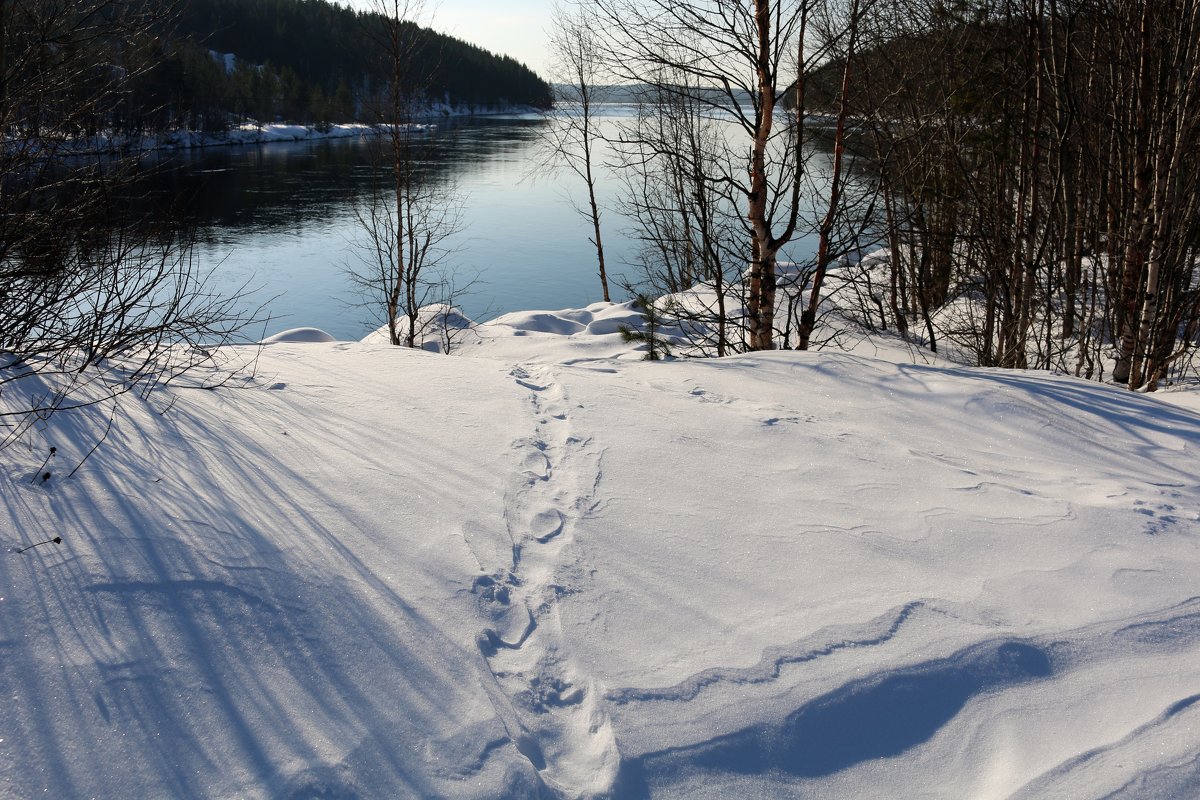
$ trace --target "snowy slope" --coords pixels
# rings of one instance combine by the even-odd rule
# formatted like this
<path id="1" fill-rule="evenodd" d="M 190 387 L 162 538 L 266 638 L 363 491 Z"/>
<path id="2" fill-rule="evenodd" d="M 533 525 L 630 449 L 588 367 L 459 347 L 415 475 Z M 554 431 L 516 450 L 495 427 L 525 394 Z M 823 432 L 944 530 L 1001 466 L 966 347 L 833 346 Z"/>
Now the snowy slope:
<path id="1" fill-rule="evenodd" d="M 600 307 L 503 317 L 448 357 L 367 343 L 323 342 L 311 331 L 264 346 L 252 381 L 215 391 L 179 387 L 122 403 L 107 441 L 66 479 L 103 431 L 109 412 L 58 418 L 0 454 L 6 548 L 62 535 L 63 544 L 0 554 L 0 684 L 9 705 L 0 719 L 0 797 L 466 797 L 1194 797 L 1200 795 L 1200 495 L 1196 480 L 1200 414 L 1156 399 L 1053 375 L 929 366 L 852 354 L 784 353 L 671 363 L 639 362 L 613 332 L 628 308 Z M 50 481 L 34 477 L 53 444 Z"/>

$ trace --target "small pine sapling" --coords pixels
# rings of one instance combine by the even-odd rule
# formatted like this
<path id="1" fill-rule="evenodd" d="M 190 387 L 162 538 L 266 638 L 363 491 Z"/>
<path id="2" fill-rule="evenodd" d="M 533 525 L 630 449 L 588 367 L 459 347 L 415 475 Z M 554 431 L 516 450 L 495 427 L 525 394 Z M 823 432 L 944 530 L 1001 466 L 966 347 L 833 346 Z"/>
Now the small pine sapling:
<path id="1" fill-rule="evenodd" d="M 642 312 L 643 326 L 640 331 L 627 326 L 620 326 L 620 331 L 623 341 L 627 343 L 644 343 L 648 346 L 643 360 L 656 361 L 672 357 L 670 342 L 658 333 L 663 325 L 663 312 L 645 293 L 635 293 L 635 304 Z"/>

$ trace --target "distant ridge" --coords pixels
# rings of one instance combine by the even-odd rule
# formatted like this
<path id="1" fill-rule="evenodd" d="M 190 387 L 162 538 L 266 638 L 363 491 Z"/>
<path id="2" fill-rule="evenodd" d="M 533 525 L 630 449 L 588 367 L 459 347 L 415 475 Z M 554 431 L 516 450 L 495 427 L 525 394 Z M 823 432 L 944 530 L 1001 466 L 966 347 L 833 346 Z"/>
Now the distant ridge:
<path id="1" fill-rule="evenodd" d="M 637 84 L 606 84 L 593 87 L 595 95 L 599 102 L 618 104 L 634 104 L 647 101 L 652 97 L 655 87 L 651 84 L 639 83 Z M 552 83 L 550 87 L 556 100 L 569 100 L 572 96 L 572 86 L 562 83 Z M 742 92 L 736 92 L 739 104 L 744 105 L 749 104 L 751 99 L 748 93 Z M 713 89 L 714 100 L 719 100 L 725 97 L 718 90 Z"/>
<path id="2" fill-rule="evenodd" d="M 385 17 L 319 0 L 188 0 L 172 30 L 164 33 L 168 52 L 151 89 L 170 99 L 163 107 L 188 114 L 203 127 L 217 127 L 248 118 L 260 121 L 331 122 L 365 121 L 364 98 L 389 75 L 386 55 L 373 46 L 371 29 L 383 25 Z M 531 69 L 508 56 L 500 56 L 455 38 L 409 23 L 406 27 L 426 73 L 413 80 L 422 86 L 431 104 L 458 109 L 518 106 L 548 107 L 553 102 L 550 87 Z"/>

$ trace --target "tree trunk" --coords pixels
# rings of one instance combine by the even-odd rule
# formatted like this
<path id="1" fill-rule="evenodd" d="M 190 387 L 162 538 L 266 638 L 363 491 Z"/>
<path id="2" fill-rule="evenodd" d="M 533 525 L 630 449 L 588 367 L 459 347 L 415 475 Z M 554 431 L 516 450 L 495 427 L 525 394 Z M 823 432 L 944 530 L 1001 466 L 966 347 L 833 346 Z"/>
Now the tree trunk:
<path id="1" fill-rule="evenodd" d="M 845 144 L 845 124 L 848 112 L 852 69 L 857 41 L 859 17 L 859 0 L 852 0 L 850 14 L 846 60 L 843 72 L 834 142 L 834 156 L 828 209 L 820 227 L 816 271 L 807 306 L 802 314 L 798 330 L 798 350 L 808 350 L 816 319 L 822 285 L 830 260 L 830 239 L 840 206 L 842 183 L 842 175 Z"/>
<path id="2" fill-rule="evenodd" d="M 774 320 L 777 281 L 776 268 L 777 246 L 773 242 L 767 219 L 769 192 L 766 158 L 776 104 L 773 66 L 771 58 L 771 3 L 767 0 L 754 0 L 754 20 L 757 37 L 756 66 L 758 105 L 755 114 L 755 128 L 752 140 L 749 172 L 750 188 L 747 213 L 753 236 L 750 284 L 747 306 L 751 350 L 769 350 L 773 348 Z"/>

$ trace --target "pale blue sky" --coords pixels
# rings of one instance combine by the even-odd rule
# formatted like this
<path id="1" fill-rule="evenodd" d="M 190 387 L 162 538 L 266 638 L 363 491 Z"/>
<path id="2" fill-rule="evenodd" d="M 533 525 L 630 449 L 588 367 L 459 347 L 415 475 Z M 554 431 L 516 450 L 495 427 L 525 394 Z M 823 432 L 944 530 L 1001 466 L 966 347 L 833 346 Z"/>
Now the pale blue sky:
<path id="1" fill-rule="evenodd" d="M 546 41 L 553 0 L 426 0 L 426 20 L 420 20 L 423 24 L 497 53 L 510 56 L 528 65 L 544 78 L 548 78 Z M 351 5 L 361 8 L 372 8 L 372 0 L 349 0 Z"/>

